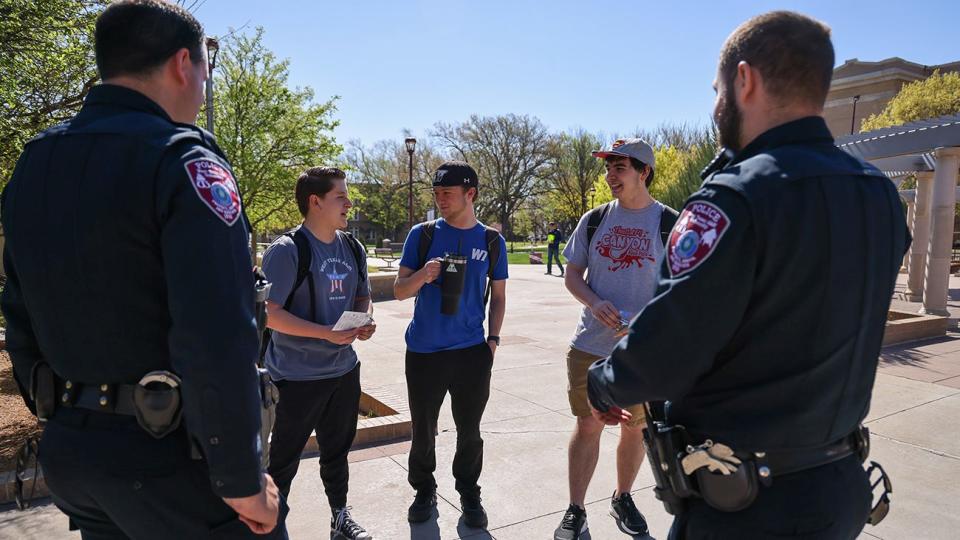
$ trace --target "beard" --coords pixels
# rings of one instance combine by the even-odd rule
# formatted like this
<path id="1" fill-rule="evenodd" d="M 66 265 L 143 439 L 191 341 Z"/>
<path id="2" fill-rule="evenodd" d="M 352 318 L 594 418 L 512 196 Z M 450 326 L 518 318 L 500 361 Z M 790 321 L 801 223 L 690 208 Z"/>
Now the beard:
<path id="1" fill-rule="evenodd" d="M 719 141 L 722 147 L 728 148 L 736 152 L 742 149 L 740 147 L 742 120 L 742 115 L 736 104 L 735 99 L 727 93 L 721 96 L 719 109 L 718 109 L 714 119 L 718 132 Z"/>

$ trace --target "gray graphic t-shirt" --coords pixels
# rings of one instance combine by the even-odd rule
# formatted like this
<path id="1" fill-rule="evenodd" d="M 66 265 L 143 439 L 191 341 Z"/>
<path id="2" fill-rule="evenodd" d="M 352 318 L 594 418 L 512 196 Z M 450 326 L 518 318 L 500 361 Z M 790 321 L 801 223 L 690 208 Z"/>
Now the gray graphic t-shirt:
<path id="1" fill-rule="evenodd" d="M 600 298 L 610 301 L 621 312 L 621 316 L 629 321 L 653 298 L 658 281 L 660 267 L 664 253 L 659 228 L 663 205 L 657 202 L 645 208 L 636 210 L 622 208 L 618 201 L 614 201 L 595 232 L 589 246 L 587 244 L 587 215 L 581 218 L 563 253 L 570 263 L 587 269 L 586 283 Z M 571 342 L 571 347 L 598 356 L 608 356 L 619 341 L 613 330 L 594 318 L 589 308 L 584 307 L 580 320 Z"/>
<path id="2" fill-rule="evenodd" d="M 323 325 L 334 325 L 343 312 L 353 310 L 356 297 L 369 296 L 369 280 L 358 284 L 359 274 L 355 257 L 348 243 L 352 241 L 338 232 L 335 240 L 329 244 L 323 243 L 304 228 L 312 249 L 311 271 L 315 287 L 316 321 L 310 312 L 309 287 L 306 279 L 296 291 L 289 312 L 297 317 Z M 339 377 L 351 371 L 359 361 L 351 345 L 337 345 L 322 339 L 293 336 L 274 331 L 265 359 L 266 367 L 275 380 L 317 380 Z M 263 272 L 272 284 L 269 300 L 283 306 L 293 287 L 296 277 L 298 262 L 296 246 L 292 238 L 285 235 L 278 238 L 266 251 L 263 258 Z M 361 265 L 366 265 L 365 253 Z"/>

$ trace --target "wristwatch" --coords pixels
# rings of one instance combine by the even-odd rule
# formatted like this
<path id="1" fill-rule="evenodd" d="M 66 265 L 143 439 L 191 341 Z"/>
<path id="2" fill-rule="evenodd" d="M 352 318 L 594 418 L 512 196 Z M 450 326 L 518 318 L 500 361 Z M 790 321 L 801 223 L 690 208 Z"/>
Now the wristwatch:
<path id="1" fill-rule="evenodd" d="M 499 347 L 500 343 L 500 338 L 501 337 L 492 335 L 487 337 L 487 342 L 494 341 Z"/>

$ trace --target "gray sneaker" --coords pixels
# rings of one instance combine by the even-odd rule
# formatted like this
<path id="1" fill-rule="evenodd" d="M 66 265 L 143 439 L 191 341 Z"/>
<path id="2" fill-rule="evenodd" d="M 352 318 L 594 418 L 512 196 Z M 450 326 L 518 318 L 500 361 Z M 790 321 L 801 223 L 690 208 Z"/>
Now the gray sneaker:
<path id="1" fill-rule="evenodd" d="M 637 536 L 648 535 L 648 526 L 643 516 L 636 507 L 630 493 L 624 493 L 619 496 L 611 499 L 611 506 L 610 515 L 614 518 L 619 529 L 626 534 Z"/>
<path id="2" fill-rule="evenodd" d="M 332 510 L 331 523 L 331 540 L 373 540 L 373 538 L 365 529 L 355 522 L 350 514 L 350 506 Z"/>
<path id="3" fill-rule="evenodd" d="M 560 526 L 554 531 L 554 540 L 577 540 L 587 530 L 586 511 L 574 504 L 570 504 L 562 519 Z"/>

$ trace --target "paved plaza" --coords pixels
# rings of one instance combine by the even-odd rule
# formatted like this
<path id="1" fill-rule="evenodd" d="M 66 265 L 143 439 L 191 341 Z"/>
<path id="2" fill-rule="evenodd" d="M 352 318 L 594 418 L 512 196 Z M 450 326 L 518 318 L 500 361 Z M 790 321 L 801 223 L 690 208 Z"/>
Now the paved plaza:
<path id="1" fill-rule="evenodd" d="M 493 373 L 491 395 L 482 427 L 485 444 L 485 462 L 481 483 L 490 521 L 488 531 L 469 529 L 462 524 L 458 497 L 450 470 L 456 437 L 448 399 L 441 416 L 437 441 L 439 497 L 437 519 L 413 527 L 406 522 L 406 510 L 414 495 L 406 481 L 407 442 L 400 442 L 351 452 L 350 502 L 356 519 L 378 539 L 494 538 L 502 539 L 548 539 L 567 506 L 566 446 L 575 421 L 568 411 L 564 354 L 579 315 L 578 305 L 566 291 L 560 278 L 543 275 L 544 266 L 510 266 L 507 315 Z M 960 383 L 960 335 L 953 320 L 948 337 L 884 349 L 868 422 L 873 435 L 871 459 L 881 462 L 892 477 L 894 489 L 891 513 L 879 527 L 866 527 L 862 539 L 954 539 L 960 530 Z M 372 340 L 358 344 L 364 388 L 382 387 L 406 396 L 403 362 L 404 348 L 403 332 L 411 314 L 414 301 L 376 303 L 377 333 Z M 292 539 L 327 538 L 329 515 L 315 457 L 305 457 L 291 494 L 288 527 Z M 615 485 L 614 460 L 619 428 L 608 428 L 603 436 L 599 466 L 586 498 L 591 537 L 596 540 L 624 538 L 608 514 L 610 497 Z M 8 508 L 0 513 L 0 538 L 77 539 L 80 534 L 67 532 L 67 520 L 48 500 L 23 513 Z M 645 463 L 635 486 L 634 499 L 648 519 L 653 538 L 665 539 L 671 519 L 650 491 L 654 481 Z M 960 279 L 952 277 L 950 309 L 960 317 Z M 896 307 L 915 311 L 919 305 L 896 300 Z"/>

